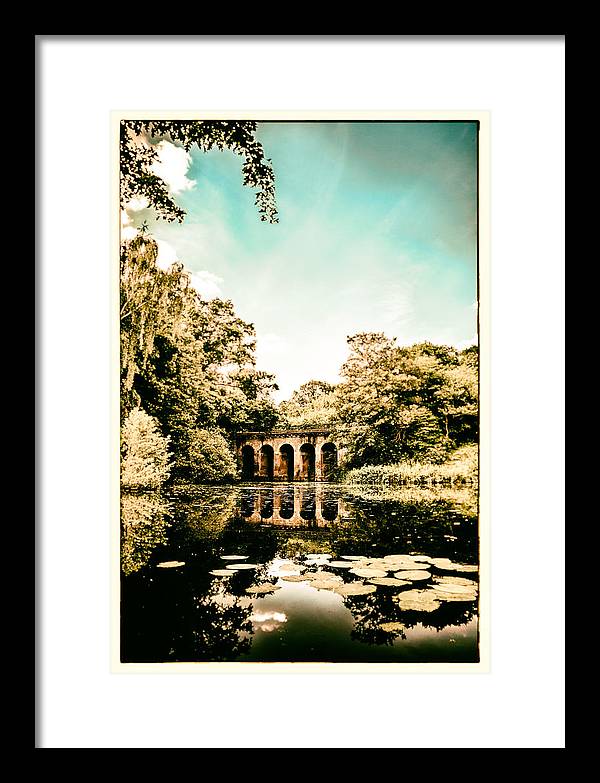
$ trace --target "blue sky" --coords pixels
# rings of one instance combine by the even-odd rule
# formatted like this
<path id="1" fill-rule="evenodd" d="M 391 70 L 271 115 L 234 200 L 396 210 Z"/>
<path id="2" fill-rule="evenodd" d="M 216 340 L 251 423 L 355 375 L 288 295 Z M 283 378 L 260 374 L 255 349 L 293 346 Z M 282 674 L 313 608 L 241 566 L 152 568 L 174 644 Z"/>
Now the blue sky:
<path id="1" fill-rule="evenodd" d="M 281 390 L 277 399 L 285 399 L 300 384 L 313 378 L 338 381 L 338 370 L 347 355 L 346 337 L 361 331 L 382 331 L 403 345 L 425 340 L 463 347 L 476 341 L 476 127 L 474 123 L 324 122 L 259 123 L 257 135 L 274 167 L 279 224 L 261 223 L 254 202 L 254 191 L 241 185 L 241 158 L 230 152 L 188 153 L 163 142 L 157 171 L 167 179 L 177 201 L 188 213 L 183 225 L 155 221 L 149 209 L 129 209 L 127 231 L 146 220 L 159 245 L 163 266 L 178 257 L 194 275 L 194 283 L 202 295 L 232 299 L 239 315 L 256 326 L 258 367 L 275 373 Z"/>

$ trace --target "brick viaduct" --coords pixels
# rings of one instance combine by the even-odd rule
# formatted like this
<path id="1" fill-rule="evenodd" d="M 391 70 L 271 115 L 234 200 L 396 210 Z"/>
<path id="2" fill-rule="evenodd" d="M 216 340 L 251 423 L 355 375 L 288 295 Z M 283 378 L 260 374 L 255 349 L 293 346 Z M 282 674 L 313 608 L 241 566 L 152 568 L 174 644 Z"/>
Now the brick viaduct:
<path id="1" fill-rule="evenodd" d="M 269 432 L 239 432 L 236 437 L 236 451 L 243 481 L 329 481 L 335 469 L 342 451 L 331 438 L 331 432 L 326 429 L 289 429 Z"/>

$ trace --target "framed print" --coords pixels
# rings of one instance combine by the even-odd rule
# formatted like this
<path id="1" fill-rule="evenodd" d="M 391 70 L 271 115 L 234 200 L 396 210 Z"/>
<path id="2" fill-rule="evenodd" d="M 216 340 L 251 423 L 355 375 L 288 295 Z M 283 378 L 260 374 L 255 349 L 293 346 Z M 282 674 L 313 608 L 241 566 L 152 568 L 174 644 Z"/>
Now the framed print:
<path id="1" fill-rule="evenodd" d="M 114 670 L 159 671 L 251 670 L 257 664 L 311 671 L 322 666 L 338 670 L 479 671 L 487 669 L 487 600 L 485 486 L 485 402 L 487 242 L 487 114 L 478 112 L 427 114 L 221 114 L 122 112 L 113 118 L 118 306 L 118 349 L 119 511 L 115 526 Z"/>
<path id="2" fill-rule="evenodd" d="M 36 743 L 37 747 L 369 748 L 564 747 L 564 386 L 564 36 L 35 36 L 36 82 L 37 447 L 36 594 Z M 452 706 L 445 720 L 432 718 L 440 704 Z"/>

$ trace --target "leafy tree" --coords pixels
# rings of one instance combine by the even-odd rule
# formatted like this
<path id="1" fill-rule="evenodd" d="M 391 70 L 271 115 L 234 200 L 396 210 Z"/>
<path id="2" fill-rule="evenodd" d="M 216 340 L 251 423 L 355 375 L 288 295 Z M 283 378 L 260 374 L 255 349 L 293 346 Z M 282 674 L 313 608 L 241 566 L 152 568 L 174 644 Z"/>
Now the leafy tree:
<path id="1" fill-rule="evenodd" d="M 270 159 L 265 159 L 262 145 L 256 139 L 257 122 L 251 121 L 122 120 L 120 126 L 120 186 L 121 208 L 125 209 L 130 200 L 136 198 L 145 198 L 156 211 L 159 217 L 168 221 L 183 221 L 186 212 L 175 203 L 164 180 L 152 171 L 152 166 L 158 159 L 157 144 L 163 139 L 188 151 L 195 145 L 204 152 L 216 148 L 220 150 L 228 149 L 245 158 L 242 168 L 243 184 L 257 189 L 255 201 L 261 220 L 273 223 L 278 222 L 275 200 L 274 177 Z"/>
<path id="2" fill-rule="evenodd" d="M 301 385 L 298 389 L 294 391 L 289 400 L 281 403 L 279 407 L 279 412 L 285 425 L 293 427 L 318 427 L 330 425 L 336 419 L 335 396 L 335 385 L 324 381 L 312 380 Z"/>
<path id="3" fill-rule="evenodd" d="M 121 410 L 124 443 L 130 435 L 131 420 L 143 406 L 160 425 L 176 456 L 174 476 L 195 481 L 229 480 L 236 474 L 233 456 L 226 438 L 242 426 L 271 428 L 279 417 L 270 394 L 277 388 L 272 375 L 255 370 L 255 328 L 237 317 L 232 302 L 218 299 L 205 301 L 197 294 L 182 263 L 175 263 L 166 271 L 157 267 L 157 243 L 143 229 L 134 239 L 121 246 Z M 243 184 L 257 190 L 255 202 L 262 221 L 277 222 L 273 169 L 256 137 L 257 123 L 249 121 L 198 121 L 123 120 L 120 127 L 120 204 L 124 210 L 132 199 L 145 199 L 161 219 L 181 222 L 186 214 L 175 202 L 166 182 L 153 170 L 158 158 L 158 144 L 164 140 L 189 152 L 195 144 L 202 151 L 229 149 L 243 157 Z M 155 481 L 151 470 L 134 463 L 128 451 L 124 466 L 124 486 L 142 486 L 141 481 Z M 141 480 L 134 473 L 141 470 Z"/>
<path id="4" fill-rule="evenodd" d="M 255 369 L 255 327 L 239 318 L 230 301 L 217 299 L 208 301 L 201 299 L 190 283 L 190 275 L 180 263 L 173 264 L 166 272 L 156 266 L 157 246 L 151 236 L 139 235 L 123 246 L 121 256 L 121 387 L 122 419 L 135 407 L 141 406 L 159 421 L 163 432 L 170 437 L 173 450 L 178 456 L 178 476 L 191 475 L 194 471 L 188 460 L 187 474 L 184 465 L 190 454 L 190 434 L 198 428 L 209 431 L 217 430 L 227 436 L 242 428 L 271 429 L 279 419 L 271 394 L 276 387 L 273 375 Z"/>
<path id="5" fill-rule="evenodd" d="M 471 353 L 466 358 L 455 365 L 444 368 L 441 374 L 444 383 L 435 391 L 436 402 L 443 417 L 446 437 L 450 438 L 451 428 L 457 437 L 460 424 L 464 429 L 473 430 L 476 426 L 478 407 L 478 394 L 477 371 L 470 363 Z"/>
<path id="6" fill-rule="evenodd" d="M 476 438 L 477 402 L 477 370 L 476 353 L 471 349 L 462 353 L 451 347 L 422 343 L 407 347 L 397 347 L 396 341 L 380 333 L 361 333 L 348 338 L 351 354 L 341 370 L 343 382 L 336 389 L 336 401 L 339 439 L 346 448 L 346 465 L 357 467 L 366 464 L 388 464 L 402 460 L 442 462 L 451 448 Z"/>
<path id="7" fill-rule="evenodd" d="M 161 434 L 157 421 L 139 407 L 133 409 L 126 418 L 121 430 L 121 481 L 123 486 L 134 490 L 159 488 L 168 478 L 170 473 L 169 440 Z"/>
<path id="8" fill-rule="evenodd" d="M 236 465 L 227 442 L 221 433 L 217 430 L 194 429 L 186 432 L 181 439 L 174 466 L 174 474 L 176 478 L 193 483 L 226 483 L 231 481 L 236 477 L 237 471 Z"/>
<path id="9" fill-rule="evenodd" d="M 136 376 L 145 373 L 159 336 L 173 343 L 181 340 L 188 328 L 189 314 L 194 305 L 196 294 L 190 287 L 190 278 L 181 264 L 175 264 L 166 272 L 156 266 L 158 247 L 153 238 L 141 234 L 121 246 L 120 287 L 121 396 L 126 412 L 141 400 L 133 391 Z"/>

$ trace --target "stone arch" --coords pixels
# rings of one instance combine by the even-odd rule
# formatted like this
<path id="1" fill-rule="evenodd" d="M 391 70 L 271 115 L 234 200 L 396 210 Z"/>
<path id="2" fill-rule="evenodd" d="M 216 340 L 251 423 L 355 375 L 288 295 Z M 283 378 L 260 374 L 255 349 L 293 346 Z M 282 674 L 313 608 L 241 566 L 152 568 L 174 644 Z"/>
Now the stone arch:
<path id="1" fill-rule="evenodd" d="M 249 445 L 244 445 L 241 451 L 242 461 L 242 480 L 252 480 L 254 477 L 254 464 L 255 456 L 253 447 Z"/>
<path id="2" fill-rule="evenodd" d="M 315 454 L 315 446 L 310 443 L 303 443 L 300 448 L 300 477 L 302 480 L 315 481 L 315 469 L 316 465 Z"/>
<path id="3" fill-rule="evenodd" d="M 332 476 L 338 465 L 338 451 L 336 445 L 332 442 L 326 442 L 321 446 L 322 464 L 322 475 L 324 480 L 326 480 Z"/>
<path id="4" fill-rule="evenodd" d="M 294 477 L 294 450 L 293 446 L 287 443 L 281 445 L 279 450 L 280 460 L 280 477 L 287 481 L 293 481 Z"/>
<path id="5" fill-rule="evenodd" d="M 261 479 L 268 480 L 272 480 L 274 475 L 274 450 L 272 446 L 268 444 L 264 444 L 261 448 L 259 454 L 259 475 Z"/>

